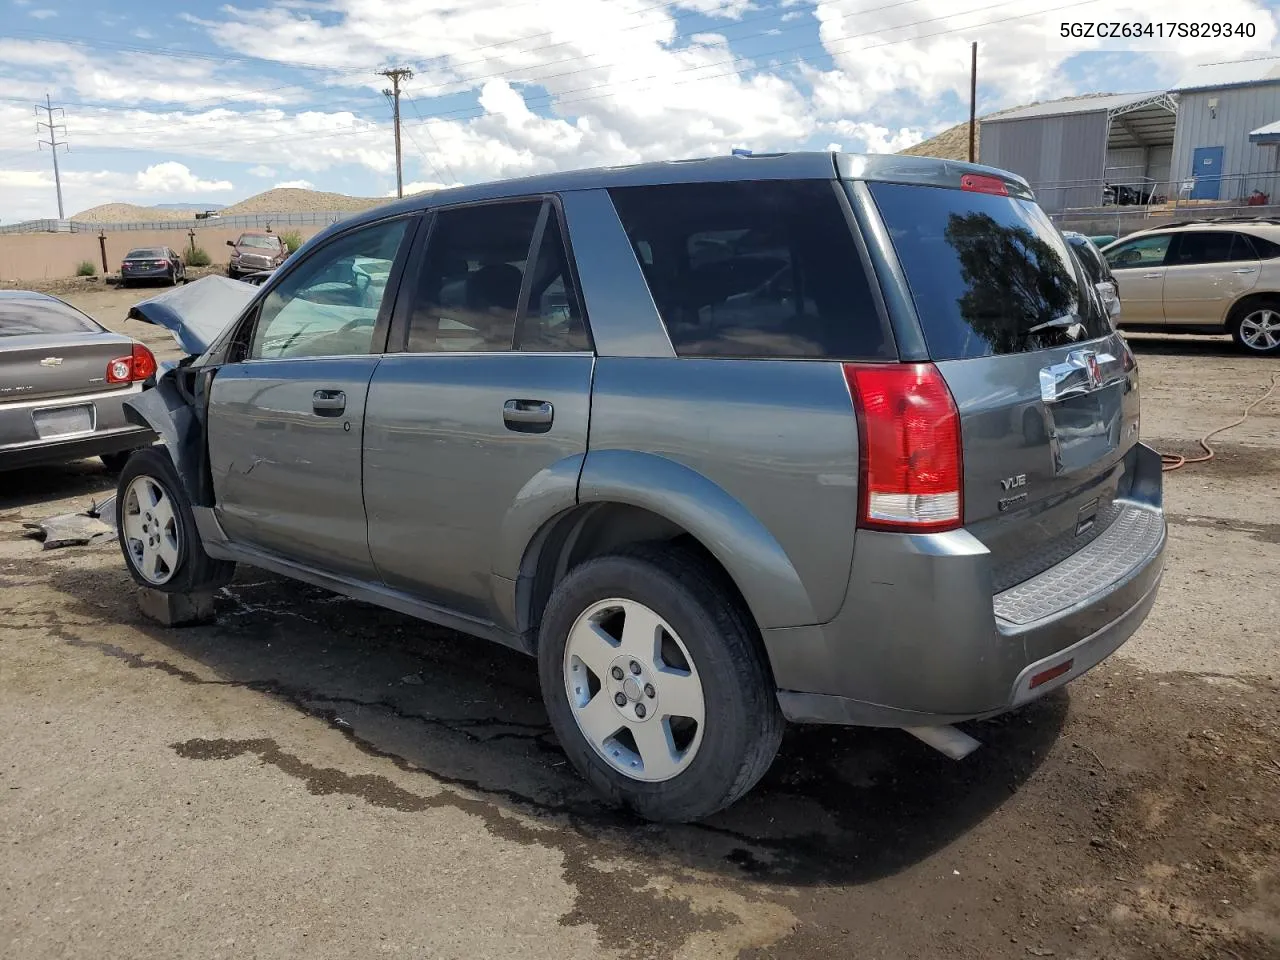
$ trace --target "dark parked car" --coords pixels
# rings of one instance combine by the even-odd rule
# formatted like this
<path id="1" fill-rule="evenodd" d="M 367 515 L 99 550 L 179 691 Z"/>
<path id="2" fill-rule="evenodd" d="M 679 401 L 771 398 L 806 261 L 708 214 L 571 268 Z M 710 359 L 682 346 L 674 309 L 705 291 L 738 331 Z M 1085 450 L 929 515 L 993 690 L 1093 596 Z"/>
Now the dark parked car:
<path id="1" fill-rule="evenodd" d="M 273 270 L 282 264 L 288 256 L 288 250 L 283 240 L 276 234 L 268 233 L 245 232 L 236 241 L 228 240 L 227 245 L 233 248 L 228 267 L 228 276 L 234 279 L 246 274 Z"/>
<path id="2" fill-rule="evenodd" d="M 1091 238 L 1076 232 L 1064 231 L 1063 236 L 1076 254 L 1089 277 L 1102 298 L 1108 314 L 1112 319 L 1121 312 L 1121 302 L 1118 284 L 1109 264 Z"/>
<path id="3" fill-rule="evenodd" d="M 185 278 L 185 265 L 181 257 L 169 247 L 152 247 L 131 249 L 122 262 L 120 274 L 123 286 L 140 281 L 162 281 L 172 285 Z"/>
<path id="4" fill-rule="evenodd" d="M 0 293 L 0 470 L 99 456 L 110 469 L 120 469 L 131 450 L 150 444 L 155 438 L 149 429 L 125 418 L 124 400 L 138 396 L 157 369 L 155 358 L 146 347 L 128 337 L 112 333 L 64 301 L 48 295 L 24 291 L 4 291 Z"/>
<path id="5" fill-rule="evenodd" d="M 1166 536 L 1160 455 L 1139 442 L 1138 369 L 1084 271 L 1021 178 L 989 168 L 922 157 L 803 154 L 721 158 L 552 175 L 415 196 L 332 225 L 258 289 L 216 277 L 137 310 L 172 328 L 197 356 L 129 405 L 167 444 L 133 456 L 121 475 L 117 504 L 121 547 L 131 576 L 144 587 L 175 593 L 216 588 L 243 562 L 508 645 L 535 657 L 547 714 L 568 758 L 603 795 L 652 819 L 705 817 L 743 795 L 770 766 L 786 721 L 902 728 L 958 758 L 978 744 L 953 723 L 1008 712 L 1081 675 L 1115 651 L 1147 617 L 1161 577 Z"/>

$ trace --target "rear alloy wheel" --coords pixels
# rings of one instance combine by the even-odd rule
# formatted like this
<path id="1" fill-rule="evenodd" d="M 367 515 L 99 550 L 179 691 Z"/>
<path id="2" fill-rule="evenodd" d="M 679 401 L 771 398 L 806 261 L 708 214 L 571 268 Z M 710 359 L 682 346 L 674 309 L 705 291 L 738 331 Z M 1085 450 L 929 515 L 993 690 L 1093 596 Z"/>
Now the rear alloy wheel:
<path id="1" fill-rule="evenodd" d="M 553 729 L 574 767 L 608 800 L 650 820 L 680 822 L 700 819 L 728 806 L 749 790 L 769 768 L 782 736 L 783 720 L 757 631 L 723 574 L 690 550 L 643 543 L 574 567 L 558 584 L 544 612 L 539 632 L 539 671 L 544 701 Z"/>
<path id="2" fill-rule="evenodd" d="M 187 593 L 211 589 L 229 583 L 234 575 L 235 564 L 209 557 L 201 543 L 189 502 L 166 449 L 161 445 L 134 451 L 125 464 L 118 482 L 115 516 L 119 542 L 130 574 L 139 585 L 168 593 Z"/>
<path id="3" fill-rule="evenodd" d="M 1268 304 L 1255 307 L 1240 317 L 1233 329 L 1233 336 L 1238 346 L 1251 353 L 1262 355 L 1270 355 L 1280 352 L 1280 304 Z"/>

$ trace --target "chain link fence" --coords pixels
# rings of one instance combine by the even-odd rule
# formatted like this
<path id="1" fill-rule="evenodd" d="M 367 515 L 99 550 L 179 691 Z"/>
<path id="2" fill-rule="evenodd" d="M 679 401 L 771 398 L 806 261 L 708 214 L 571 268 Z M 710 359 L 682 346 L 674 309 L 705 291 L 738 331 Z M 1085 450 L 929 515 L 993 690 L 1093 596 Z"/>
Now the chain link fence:
<path id="1" fill-rule="evenodd" d="M 359 211 L 303 212 L 244 214 L 196 219 L 192 218 L 150 221 L 100 222 L 48 219 L 35 220 L 0 226 L 0 234 L 43 233 L 108 233 L 137 231 L 176 230 L 219 228 L 230 229 L 277 229 L 282 227 L 328 225 L 353 215 Z"/>

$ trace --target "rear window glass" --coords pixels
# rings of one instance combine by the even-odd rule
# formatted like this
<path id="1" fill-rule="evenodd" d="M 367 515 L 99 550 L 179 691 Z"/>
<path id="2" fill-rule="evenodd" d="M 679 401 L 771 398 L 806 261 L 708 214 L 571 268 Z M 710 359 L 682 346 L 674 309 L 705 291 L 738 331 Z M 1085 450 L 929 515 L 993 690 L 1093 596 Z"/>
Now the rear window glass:
<path id="1" fill-rule="evenodd" d="M 1062 236 L 1034 201 L 937 187 L 876 183 L 869 187 L 891 236 L 908 281 L 931 356 L 939 361 L 1034 351 L 1104 336 L 1112 332 L 1092 283 L 1086 283 Z"/>
<path id="2" fill-rule="evenodd" d="M 610 193 L 677 354 L 684 357 L 877 359 L 897 355 L 876 309 L 855 241 L 830 181 L 761 181 L 615 188 Z"/>
<path id="3" fill-rule="evenodd" d="M 138 248 L 130 251 L 124 259 L 166 259 L 166 253 L 163 249 L 157 248 Z"/>
<path id="4" fill-rule="evenodd" d="M 14 299 L 1 299 L 0 304 L 0 337 L 39 334 L 70 334 L 102 332 L 102 328 L 89 318 L 70 307 L 54 301 Z"/>

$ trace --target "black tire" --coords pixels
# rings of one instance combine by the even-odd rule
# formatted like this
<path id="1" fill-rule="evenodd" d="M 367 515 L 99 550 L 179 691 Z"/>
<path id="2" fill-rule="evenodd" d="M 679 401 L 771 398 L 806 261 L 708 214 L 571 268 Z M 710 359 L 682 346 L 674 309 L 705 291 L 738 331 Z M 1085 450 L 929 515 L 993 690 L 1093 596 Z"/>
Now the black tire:
<path id="1" fill-rule="evenodd" d="M 230 279 L 240 279 L 240 273 L 234 269 L 228 268 L 227 275 Z"/>
<path id="2" fill-rule="evenodd" d="M 1242 328 L 1246 320 L 1264 311 L 1268 311 L 1280 320 L 1280 300 L 1256 300 L 1239 306 L 1234 310 L 1228 325 L 1234 342 L 1238 349 L 1247 354 L 1260 357 L 1280 355 L 1280 338 L 1270 347 L 1254 346 L 1248 341 Z M 1270 321 L 1275 326 L 1276 319 Z"/>
<path id="3" fill-rule="evenodd" d="M 178 278 L 176 269 L 171 269 L 168 276 L 168 286 L 177 286 Z"/>
<path id="4" fill-rule="evenodd" d="M 130 450 L 100 455 L 99 458 L 108 472 L 118 474 L 123 470 L 134 451 Z"/>
<path id="5" fill-rule="evenodd" d="M 161 445 L 134 451 L 125 465 L 118 482 L 115 506 L 115 518 L 119 542 L 128 572 L 140 586 L 166 593 L 188 593 L 216 588 L 230 582 L 235 574 L 235 563 L 210 558 L 202 546 L 188 499 L 168 453 Z M 142 574 L 126 541 L 125 524 L 126 496 L 130 486 L 138 477 L 146 477 L 159 486 L 172 503 L 174 517 L 178 531 L 178 557 L 171 576 L 164 583 L 157 583 Z"/>
<path id="6" fill-rule="evenodd" d="M 642 543 L 576 567 L 557 586 L 545 610 L 539 630 L 539 672 L 544 702 L 553 728 L 565 752 L 580 774 L 611 803 L 621 806 L 648 820 L 687 823 L 710 815 L 739 799 L 764 775 L 775 756 L 785 727 L 756 627 L 720 574 L 690 550 Z M 645 782 L 626 776 L 604 760 L 580 730 L 567 695 L 563 663 L 569 633 L 577 618 L 593 604 L 611 598 L 639 601 L 661 616 L 679 635 L 702 682 L 705 705 L 705 727 L 699 748 L 686 769 L 663 782 Z"/>

